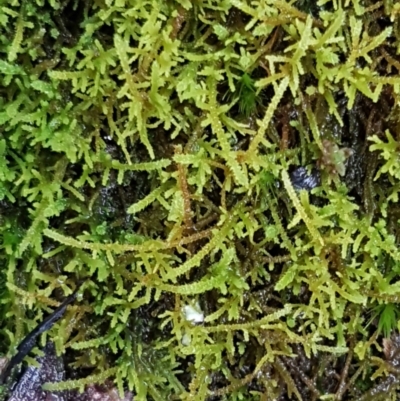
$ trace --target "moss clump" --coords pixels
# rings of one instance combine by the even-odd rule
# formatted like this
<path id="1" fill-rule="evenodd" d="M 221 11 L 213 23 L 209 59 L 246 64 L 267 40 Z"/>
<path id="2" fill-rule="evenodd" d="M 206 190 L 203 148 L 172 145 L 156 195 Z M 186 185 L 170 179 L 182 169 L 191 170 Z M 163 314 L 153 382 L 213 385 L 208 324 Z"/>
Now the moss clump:
<path id="1" fill-rule="evenodd" d="M 372 375 L 378 381 L 391 367 L 379 358 L 381 334 L 377 316 L 370 324 L 371 312 L 397 306 L 400 293 L 399 208 L 400 176 L 399 171 L 400 9 L 396 1 L 223 1 L 105 0 L 101 1 L 15 0 L 0 5 L 0 214 L 1 262 L 0 273 L 0 352 L 12 353 L 19 341 L 60 301 L 73 292 L 79 280 L 86 280 L 80 292 L 80 303 L 69 308 L 66 318 L 44 335 L 55 339 L 58 353 L 65 353 L 74 379 L 58 388 L 76 387 L 95 380 L 114 379 L 122 393 L 125 386 L 136 393 L 136 400 L 204 399 L 358 399 L 375 384 L 361 378 Z M 294 190 L 289 172 L 300 165 L 320 169 L 321 185 L 310 192 Z M 198 305 L 205 321 L 195 323 L 183 311 Z M 389 326 L 399 325 L 395 314 Z"/>

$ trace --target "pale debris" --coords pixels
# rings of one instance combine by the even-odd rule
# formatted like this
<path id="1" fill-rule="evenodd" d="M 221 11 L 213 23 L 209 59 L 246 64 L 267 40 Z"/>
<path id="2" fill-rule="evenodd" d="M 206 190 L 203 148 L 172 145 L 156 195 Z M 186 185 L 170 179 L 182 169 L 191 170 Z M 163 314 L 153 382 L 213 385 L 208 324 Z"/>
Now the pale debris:
<path id="1" fill-rule="evenodd" d="M 182 311 L 186 321 L 193 323 L 202 323 L 204 320 L 204 314 L 200 307 L 199 303 L 197 301 L 194 306 L 190 305 L 185 305 L 182 309 Z"/>

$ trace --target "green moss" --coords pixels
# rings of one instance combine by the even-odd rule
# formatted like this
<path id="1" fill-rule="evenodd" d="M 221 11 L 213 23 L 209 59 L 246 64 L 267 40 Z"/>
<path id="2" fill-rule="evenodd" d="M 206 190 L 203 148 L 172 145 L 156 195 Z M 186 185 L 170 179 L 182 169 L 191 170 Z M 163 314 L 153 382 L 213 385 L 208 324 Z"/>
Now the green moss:
<path id="1" fill-rule="evenodd" d="M 373 316 L 379 318 L 378 326 L 378 330 L 383 333 L 383 335 L 388 339 L 397 327 L 398 317 L 399 312 L 396 305 L 392 304 L 387 304 L 385 305 L 380 305 L 374 308 L 375 315 Z"/>
<path id="2" fill-rule="evenodd" d="M 0 249 L 0 350 L 12 354 L 20 339 L 85 278 L 78 304 L 41 339 L 55 338 L 58 351 L 65 354 L 79 378 L 58 387 L 75 387 L 110 376 L 121 389 L 125 386 L 137 393 L 136 400 L 180 398 L 202 401 L 212 396 L 230 399 L 257 400 L 293 396 L 299 399 L 329 399 L 341 387 L 349 399 L 360 397 L 364 387 L 360 381 L 367 369 L 365 360 L 380 351 L 374 346 L 398 326 L 396 310 L 399 297 L 399 144 L 399 7 L 395 2 L 287 1 L 220 1 L 108 0 L 92 2 L 35 0 L 4 2 L 0 5 Z M 318 168 L 322 184 L 311 193 L 294 191 L 289 172 L 300 165 Z M 183 307 L 199 303 L 205 321 L 197 325 L 186 318 Z M 381 323 L 370 322 L 369 305 L 384 305 Z M 367 367 L 380 376 L 384 374 L 375 355 Z M 295 366 L 287 356 L 297 355 Z M 342 359 L 350 358 L 345 372 Z"/>

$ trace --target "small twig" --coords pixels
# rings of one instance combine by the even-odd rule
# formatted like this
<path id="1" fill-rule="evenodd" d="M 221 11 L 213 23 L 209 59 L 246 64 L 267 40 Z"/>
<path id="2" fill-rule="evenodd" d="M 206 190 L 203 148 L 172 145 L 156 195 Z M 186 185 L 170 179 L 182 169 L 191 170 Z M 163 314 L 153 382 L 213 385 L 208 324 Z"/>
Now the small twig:
<path id="1" fill-rule="evenodd" d="M 303 401 L 303 400 L 291 375 L 287 369 L 285 364 L 283 362 L 278 356 L 275 360 L 274 365 L 275 368 L 286 384 L 289 397 L 290 399 L 292 393 L 296 394 L 295 395 L 299 401 Z"/>
<path id="2" fill-rule="evenodd" d="M 350 379 L 348 383 L 344 386 L 344 388 L 342 392 L 344 394 L 357 379 L 362 372 L 368 362 L 368 361 L 365 360 L 362 365 L 361 365 Z"/>
<path id="3" fill-rule="evenodd" d="M 186 168 L 182 163 L 177 163 L 178 179 L 178 184 L 181 191 L 183 200 L 184 212 L 183 217 L 185 228 L 190 230 L 193 225 L 192 216 L 193 214 L 191 208 L 191 196 L 188 185 L 187 178 L 187 173 Z M 175 146 L 175 155 L 182 155 L 182 148 L 179 146 Z"/>
<path id="4" fill-rule="evenodd" d="M 320 397 L 320 393 L 316 388 L 312 380 L 302 371 L 295 366 L 295 361 L 291 358 L 288 357 L 284 358 L 284 363 L 288 366 L 292 373 L 297 373 L 300 379 L 309 389 L 313 394 L 315 396 L 318 398 Z"/>
<path id="5" fill-rule="evenodd" d="M 336 391 L 335 399 L 337 400 L 341 400 L 344 394 L 346 387 L 346 380 L 348 376 L 348 373 L 350 365 L 353 355 L 353 343 L 349 350 L 344 367 L 341 374 L 337 392 Z"/>

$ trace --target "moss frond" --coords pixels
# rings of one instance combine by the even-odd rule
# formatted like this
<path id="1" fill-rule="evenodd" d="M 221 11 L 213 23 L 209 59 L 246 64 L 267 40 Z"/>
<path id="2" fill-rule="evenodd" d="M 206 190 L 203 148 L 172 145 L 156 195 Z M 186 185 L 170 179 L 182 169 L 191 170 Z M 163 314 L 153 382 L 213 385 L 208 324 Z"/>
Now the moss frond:
<path id="1" fill-rule="evenodd" d="M 400 294 L 399 124 L 399 7 L 395 1 L 218 1 L 108 0 L 103 2 L 13 1 L 1 6 L 0 120 L 0 352 L 12 355 L 15 347 L 61 297 L 82 280 L 87 280 L 81 301 L 40 340 L 53 337 L 57 348 L 81 377 L 47 386 L 49 390 L 83 387 L 90 381 L 113 380 L 121 394 L 128 387 L 138 401 L 176 398 L 202 401 L 214 396 L 233 400 L 341 398 L 362 399 L 372 384 L 359 378 L 382 374 L 390 362 L 378 364 L 374 358 L 368 374 L 365 359 L 373 347 L 397 328 L 397 301 Z M 292 185 L 293 171 L 308 168 L 319 175 L 318 186 Z M 188 319 L 183 310 L 196 304 L 204 319 L 200 323 Z M 375 304 L 373 325 L 364 310 Z M 345 367 L 340 359 L 347 353 Z"/>

